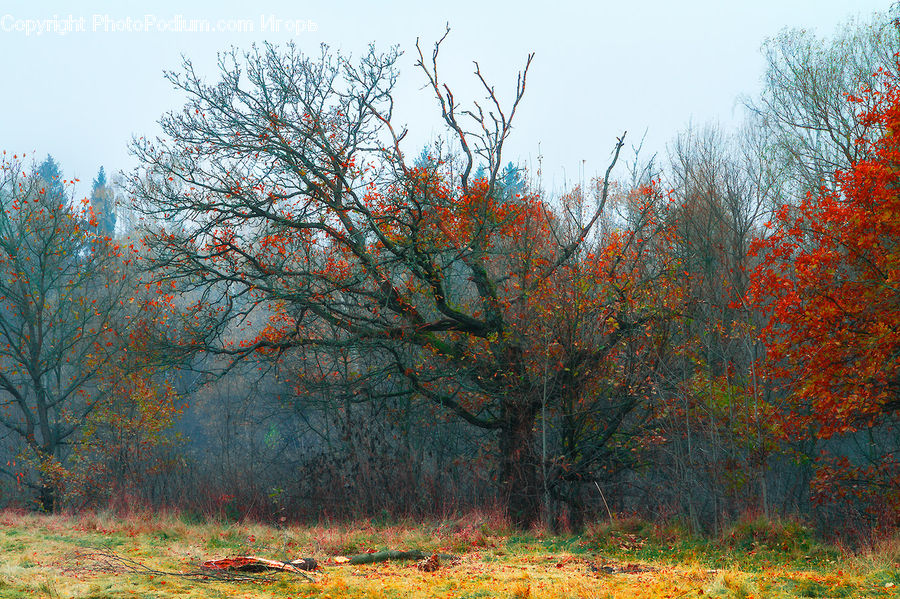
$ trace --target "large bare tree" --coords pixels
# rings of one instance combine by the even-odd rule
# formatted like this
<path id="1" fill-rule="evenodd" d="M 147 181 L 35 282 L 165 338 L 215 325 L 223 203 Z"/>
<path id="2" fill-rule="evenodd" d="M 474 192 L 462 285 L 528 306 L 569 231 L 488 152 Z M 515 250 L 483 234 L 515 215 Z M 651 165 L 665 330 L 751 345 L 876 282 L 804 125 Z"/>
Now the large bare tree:
<path id="1" fill-rule="evenodd" d="M 438 74 L 441 39 L 427 52 L 417 45 L 417 62 L 456 150 L 452 155 L 438 151 L 425 164 L 411 165 L 401 148 L 406 131 L 395 123 L 393 92 L 400 54 L 395 50 L 381 54 L 372 49 L 354 61 L 324 49 L 319 56 L 307 57 L 291 44 L 282 49 L 266 45 L 241 54 L 233 50 L 220 56 L 218 82 L 206 84 L 188 60 L 167 78 L 188 97 L 184 109 L 161 118 L 164 139 L 135 141 L 134 150 L 143 165 L 133 180 L 132 192 L 159 228 L 148 238 L 160 277 L 179 281 L 180 289 L 194 299 L 190 347 L 237 359 L 262 353 L 348 348 L 390 368 L 405 390 L 439 405 L 447 414 L 497 434 L 499 484 L 511 518 L 526 527 L 540 515 L 540 482 L 534 435 L 548 376 L 560 378 L 572 374 L 555 361 L 548 374 L 538 343 L 546 337 L 530 318 L 539 290 L 572 261 L 595 230 L 609 195 L 610 173 L 623 142 L 619 139 L 593 205 L 577 228 L 564 237 L 556 234 L 557 221 L 540 197 L 501 192 L 498 174 L 505 144 L 524 93 L 531 56 L 518 76 L 512 100 L 504 104 L 476 63 L 474 74 L 483 92 L 484 100 L 463 105 Z M 614 344 L 633 329 L 624 323 L 607 341 Z M 610 353 L 605 345 L 594 349 L 600 356 Z"/>

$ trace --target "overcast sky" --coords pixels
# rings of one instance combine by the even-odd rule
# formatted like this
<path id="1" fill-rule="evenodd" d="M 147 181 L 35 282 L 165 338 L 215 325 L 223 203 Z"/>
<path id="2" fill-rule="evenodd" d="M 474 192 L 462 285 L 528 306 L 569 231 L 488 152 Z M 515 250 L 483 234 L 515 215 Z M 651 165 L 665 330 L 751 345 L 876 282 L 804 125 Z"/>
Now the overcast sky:
<path id="1" fill-rule="evenodd" d="M 282 43 L 292 38 L 302 49 L 316 53 L 321 42 L 356 55 L 371 42 L 384 49 L 397 44 L 404 51 L 396 117 L 410 126 L 411 145 L 421 145 L 442 131 L 432 96 L 422 90 L 423 76 L 413 67 L 416 37 L 431 45 L 449 21 L 452 32 L 442 52 L 442 72 L 459 97 L 479 99 L 472 76 L 472 61 L 477 59 L 502 98 L 511 99 L 517 73 L 530 51 L 536 55 L 506 158 L 535 168 L 539 152 L 543 157 L 544 184 L 555 189 L 578 180 L 582 168 L 589 177 L 603 171 L 616 136 L 626 129 L 635 144 L 646 129 L 648 151 L 662 151 L 669 140 L 689 123 L 719 122 L 729 127 L 741 117 L 740 95 L 757 93 L 763 70 L 760 44 L 786 27 L 803 27 L 825 36 L 852 17 L 865 19 L 890 7 L 889 0 L 680 0 L 549 2 L 430 1 L 370 2 L 244 0 L 240 2 L 55 2 L 0 0 L 0 69 L 4 90 L 0 97 L 0 149 L 42 157 L 50 153 L 61 163 L 65 176 L 82 178 L 81 196 L 102 164 L 109 172 L 134 166 L 126 146 L 133 135 L 155 135 L 160 114 L 185 102 L 162 77 L 162 70 L 178 68 L 181 54 L 191 58 L 198 70 L 214 80 L 216 52 L 232 46 L 245 47 L 262 40 Z M 211 31 L 199 32 L 196 19 L 207 21 Z"/>

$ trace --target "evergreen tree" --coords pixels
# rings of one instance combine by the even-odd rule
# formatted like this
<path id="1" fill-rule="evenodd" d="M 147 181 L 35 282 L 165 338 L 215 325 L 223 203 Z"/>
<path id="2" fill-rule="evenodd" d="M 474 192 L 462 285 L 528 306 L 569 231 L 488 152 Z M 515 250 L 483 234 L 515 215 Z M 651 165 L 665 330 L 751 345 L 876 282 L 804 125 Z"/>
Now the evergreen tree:
<path id="1" fill-rule="evenodd" d="M 508 162 L 499 174 L 499 181 L 503 190 L 507 194 L 507 198 L 512 198 L 517 195 L 521 195 L 525 193 L 526 185 L 522 170 L 511 162 Z"/>
<path id="2" fill-rule="evenodd" d="M 104 167 L 101 165 L 98 174 L 95 180 L 94 178 L 92 190 L 96 190 L 99 187 L 103 187 L 107 185 L 107 180 Z"/>
<path id="3" fill-rule="evenodd" d="M 91 197 L 91 205 L 93 212 L 98 224 L 98 230 L 100 234 L 111 237 L 115 235 L 116 219 L 116 210 L 114 194 L 112 189 L 107 180 L 104 167 L 101 166 L 97 176 L 93 182 Z"/>
<path id="4" fill-rule="evenodd" d="M 65 203 L 66 199 L 66 192 L 59 165 L 49 153 L 46 158 L 40 165 L 37 171 L 39 175 L 45 182 L 45 192 L 46 196 L 60 203 Z"/>

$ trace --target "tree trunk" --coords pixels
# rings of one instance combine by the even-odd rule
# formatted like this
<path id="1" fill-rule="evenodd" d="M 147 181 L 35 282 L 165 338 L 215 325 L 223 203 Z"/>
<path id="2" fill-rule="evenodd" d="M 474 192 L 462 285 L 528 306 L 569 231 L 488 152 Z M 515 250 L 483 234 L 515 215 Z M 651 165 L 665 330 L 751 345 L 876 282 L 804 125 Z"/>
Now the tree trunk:
<path id="1" fill-rule="evenodd" d="M 35 456 L 37 465 L 36 471 L 39 478 L 39 484 L 31 487 L 37 490 L 37 500 L 39 509 L 46 513 L 51 513 L 59 507 L 60 490 L 59 481 L 55 479 L 54 457 L 52 449 L 36 441 L 32 432 L 28 439 L 28 446 Z"/>
<path id="2" fill-rule="evenodd" d="M 570 509 L 570 532 L 576 534 L 582 534 L 584 526 L 585 507 L 583 497 L 583 484 L 580 480 L 573 485 L 572 494 L 568 501 Z"/>
<path id="3" fill-rule="evenodd" d="M 52 480 L 49 480 L 48 475 L 42 475 L 41 485 L 38 498 L 41 511 L 47 513 L 53 513 L 57 505 L 57 496 L 58 494 L 56 486 Z"/>
<path id="4" fill-rule="evenodd" d="M 514 526 L 526 530 L 540 518 L 540 504 L 541 488 L 539 482 L 537 457 L 534 448 L 534 431 L 537 409 L 528 402 L 509 402 L 504 404 L 504 412 L 503 425 L 500 430 L 500 465 L 501 487 L 508 514 Z"/>

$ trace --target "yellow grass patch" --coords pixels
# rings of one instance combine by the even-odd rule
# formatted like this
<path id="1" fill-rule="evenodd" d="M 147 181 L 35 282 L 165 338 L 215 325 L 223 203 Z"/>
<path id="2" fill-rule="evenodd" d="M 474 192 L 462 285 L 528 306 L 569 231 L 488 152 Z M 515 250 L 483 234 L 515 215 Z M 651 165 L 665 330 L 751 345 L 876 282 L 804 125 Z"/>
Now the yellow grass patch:
<path id="1" fill-rule="evenodd" d="M 173 515 L 137 515 L 121 518 L 103 514 L 52 516 L 0 511 L 0 599 L 27 598 L 128 598 L 132 597 L 237 598 L 454 597 L 589 598 L 618 597 L 900 597 L 895 564 L 897 543 L 888 543 L 885 550 L 847 557 L 827 568 L 807 571 L 777 567 L 748 572 L 736 567 L 711 569 L 698 563 L 677 564 L 669 560 L 644 561 L 603 554 L 577 538 L 512 537 L 479 524 L 463 522 L 377 526 L 367 523 L 339 526 L 273 527 L 249 523 L 189 523 Z M 245 580 L 202 579 L 201 562 L 240 555 L 255 555 L 284 561 L 312 556 L 325 566 L 312 573 L 312 583 L 290 573 L 248 574 Z M 388 548 L 460 554 L 457 562 L 443 564 L 434 572 L 422 572 L 414 562 L 388 562 L 359 566 L 334 564 L 333 556 Z M 548 549 L 561 546 L 571 547 L 571 552 Z"/>

